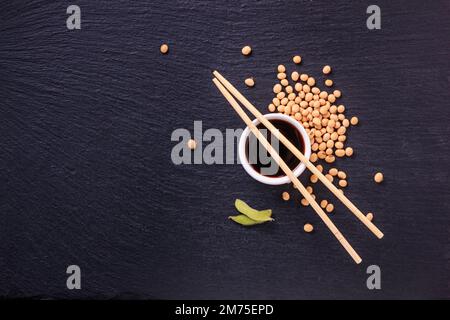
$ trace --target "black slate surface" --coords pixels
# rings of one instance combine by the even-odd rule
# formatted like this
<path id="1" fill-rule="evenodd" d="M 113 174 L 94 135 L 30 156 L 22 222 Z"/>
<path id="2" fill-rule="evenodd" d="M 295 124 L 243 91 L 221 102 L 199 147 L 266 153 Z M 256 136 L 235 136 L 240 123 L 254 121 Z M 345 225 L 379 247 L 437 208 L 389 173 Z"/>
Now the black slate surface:
<path id="1" fill-rule="evenodd" d="M 449 298 L 449 149 L 449 1 L 376 1 L 382 12 L 382 30 L 370 31 L 366 27 L 368 1 L 242 1 L 97 1 L 0 1 L 0 297 L 103 298 L 228 298 L 242 299 L 359 298 Z M 337 162 L 350 175 L 347 194 L 360 207 L 375 214 L 375 223 L 385 232 L 385 239 L 379 241 L 338 202 L 333 219 L 364 259 L 362 265 L 355 265 L 313 212 L 295 202 L 281 202 L 280 194 L 286 187 L 269 187 L 252 180 L 239 165 L 172 165 L 170 133 L 177 128 L 192 129 L 194 120 L 202 120 L 204 128 L 239 128 L 243 125 L 211 83 L 211 70 L 218 69 L 263 111 L 272 97 L 275 66 L 282 62 L 292 69 L 291 57 L 299 52 L 304 59 L 300 69 L 319 78 L 322 65 L 332 64 L 334 84 L 343 91 L 347 113 L 359 116 L 361 125 L 349 132 L 349 144 L 355 148 L 355 157 Z M 235 198 L 242 198 L 258 208 L 273 208 L 276 223 L 245 229 L 228 221 Z M 82 290 L 66 290 L 66 266 L 77 263 L 82 269 Z M 79 4 L 82 14 L 82 30 L 68 31 L 65 25 L 67 5 Z M 375 263 L 382 269 L 382 291 L 366 289 L 366 268 Z M 378 169 L 385 174 L 385 183 L 376 186 L 371 177 Z M 255 76 L 256 86 L 249 90 L 242 83 L 246 76 Z M 316 231 L 313 235 L 302 232 L 304 222 L 313 222 Z M 250 58 L 243 57 L 239 50 L 248 43 L 254 50 Z M 158 47 L 163 41 L 170 44 L 170 54 L 162 57 Z"/>

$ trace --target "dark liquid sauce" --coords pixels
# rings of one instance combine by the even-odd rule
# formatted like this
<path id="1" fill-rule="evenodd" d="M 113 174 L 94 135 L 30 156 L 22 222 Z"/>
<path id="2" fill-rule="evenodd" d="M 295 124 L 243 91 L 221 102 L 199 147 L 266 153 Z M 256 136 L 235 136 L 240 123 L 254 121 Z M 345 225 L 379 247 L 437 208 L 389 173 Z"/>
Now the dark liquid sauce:
<path id="1" fill-rule="evenodd" d="M 298 130 L 291 124 L 283 120 L 269 120 L 287 139 L 303 153 L 305 152 L 305 144 L 302 136 Z M 261 122 L 257 127 L 260 130 L 265 130 L 267 139 L 271 143 L 273 147 L 276 147 L 278 141 L 278 153 L 291 170 L 293 170 L 300 164 L 300 160 L 276 138 L 272 134 Z M 256 151 L 258 153 L 251 158 L 257 160 L 250 164 L 255 171 L 262 174 L 261 169 L 270 167 L 274 161 L 270 156 L 261 143 L 258 140 Z M 285 175 L 281 168 L 277 164 L 277 169 L 275 174 L 263 174 L 266 176 L 275 178 L 280 177 Z M 245 147 L 247 160 L 250 160 L 249 153 L 249 139 L 246 140 L 246 149 Z M 260 152 L 268 155 L 265 163 L 260 163 Z M 250 136 L 256 140 L 256 137 L 250 132 Z M 271 161 L 268 164 L 267 161 Z"/>

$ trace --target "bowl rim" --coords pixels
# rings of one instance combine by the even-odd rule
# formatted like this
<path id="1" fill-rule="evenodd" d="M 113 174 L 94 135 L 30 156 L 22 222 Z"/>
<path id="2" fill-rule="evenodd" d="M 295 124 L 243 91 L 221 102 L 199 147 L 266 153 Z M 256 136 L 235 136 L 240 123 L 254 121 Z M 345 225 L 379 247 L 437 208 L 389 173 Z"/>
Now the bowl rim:
<path id="1" fill-rule="evenodd" d="M 238 154 L 240 162 L 246 172 L 254 179 L 265 184 L 272 185 L 278 185 L 287 184 L 291 182 L 288 176 L 283 176 L 274 178 L 265 176 L 255 171 L 251 165 L 250 165 L 245 152 L 246 142 L 250 134 L 250 128 L 246 126 L 240 138 L 238 148 Z M 300 133 L 304 141 L 305 147 L 305 157 L 309 160 L 311 153 L 310 139 L 303 126 L 297 121 L 288 115 L 282 114 L 270 113 L 262 115 L 269 120 L 283 120 L 288 122 L 294 126 Z M 301 162 L 293 171 L 294 175 L 298 177 L 303 173 L 306 168 L 305 163 Z M 257 119 L 255 119 L 251 122 L 257 126 L 261 122 Z"/>

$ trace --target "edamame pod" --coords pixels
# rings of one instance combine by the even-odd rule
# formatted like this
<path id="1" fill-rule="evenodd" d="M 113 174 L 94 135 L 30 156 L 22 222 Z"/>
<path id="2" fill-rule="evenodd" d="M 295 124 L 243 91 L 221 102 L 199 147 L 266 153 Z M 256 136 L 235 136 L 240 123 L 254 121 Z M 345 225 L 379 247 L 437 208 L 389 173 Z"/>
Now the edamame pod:
<path id="1" fill-rule="evenodd" d="M 243 201 L 239 199 L 236 199 L 235 204 L 236 209 L 243 214 L 249 218 L 255 221 L 262 222 L 271 221 L 275 220 L 271 217 L 272 213 L 272 210 L 270 209 L 259 211 L 254 209 L 249 206 Z"/>
<path id="2" fill-rule="evenodd" d="M 239 214 L 241 215 L 234 216 L 230 216 L 229 219 L 230 219 L 241 225 L 246 226 L 250 226 L 264 223 L 266 221 L 256 221 L 243 214 Z"/>

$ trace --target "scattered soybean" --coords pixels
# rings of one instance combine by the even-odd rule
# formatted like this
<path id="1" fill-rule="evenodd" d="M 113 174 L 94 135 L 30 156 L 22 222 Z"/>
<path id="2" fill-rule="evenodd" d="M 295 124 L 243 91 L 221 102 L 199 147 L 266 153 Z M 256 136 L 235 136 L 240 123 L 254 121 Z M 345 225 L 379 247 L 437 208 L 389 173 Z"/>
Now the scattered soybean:
<path id="1" fill-rule="evenodd" d="M 251 54 L 252 50 L 253 49 L 249 46 L 244 46 L 241 51 L 243 55 L 247 56 Z"/>
<path id="2" fill-rule="evenodd" d="M 246 80 L 244 81 L 247 86 L 249 87 L 253 87 L 255 84 L 254 79 L 252 78 L 246 78 L 248 79 L 244 79 Z"/>
<path id="3" fill-rule="evenodd" d="M 293 57 L 293 62 L 296 64 L 300 64 L 302 59 L 301 56 L 297 55 Z"/>
<path id="4" fill-rule="evenodd" d="M 331 71 L 331 67 L 328 65 L 327 65 L 323 67 L 323 70 L 322 70 L 325 75 L 329 74 Z"/>
<path id="5" fill-rule="evenodd" d="M 188 148 L 192 150 L 196 149 L 197 145 L 197 142 L 193 139 L 189 139 L 187 143 Z"/>
<path id="6" fill-rule="evenodd" d="M 168 53 L 169 50 L 169 46 L 166 44 L 162 44 L 160 47 L 160 51 L 163 55 L 164 54 Z"/>
<path id="7" fill-rule="evenodd" d="M 308 223 L 304 225 L 304 231 L 307 233 L 311 233 L 314 229 L 312 225 Z"/>
<path id="8" fill-rule="evenodd" d="M 384 177 L 382 173 L 381 172 L 377 172 L 374 176 L 374 181 L 377 183 L 381 183 L 384 179 Z"/>

